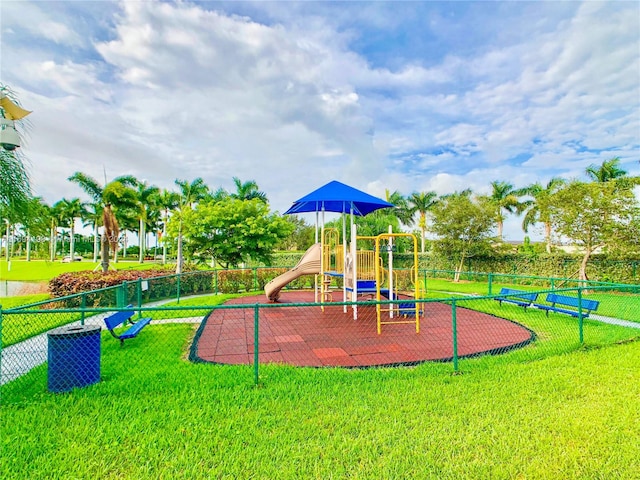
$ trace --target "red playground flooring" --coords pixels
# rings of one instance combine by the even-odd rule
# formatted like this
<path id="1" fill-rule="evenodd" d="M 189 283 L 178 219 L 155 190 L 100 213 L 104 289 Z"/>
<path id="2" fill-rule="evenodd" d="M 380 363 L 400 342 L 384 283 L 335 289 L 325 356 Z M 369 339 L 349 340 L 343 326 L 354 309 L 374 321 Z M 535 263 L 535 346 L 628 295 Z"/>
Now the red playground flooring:
<path id="1" fill-rule="evenodd" d="M 426 303 L 420 321 L 420 333 L 416 333 L 414 324 L 382 325 L 382 335 L 377 334 L 375 305 L 358 305 L 358 320 L 353 319 L 351 307 L 343 314 L 343 306 L 325 306 L 324 313 L 319 306 L 287 306 L 288 303 L 313 303 L 313 292 L 287 291 L 282 293 L 279 303 L 259 308 L 259 363 L 280 363 L 289 365 L 318 367 L 325 366 L 357 367 L 417 364 L 426 361 L 447 361 L 453 358 L 451 306 L 443 303 Z M 266 304 L 266 296 L 236 298 L 224 305 L 249 304 L 244 308 L 217 308 L 202 323 L 195 338 L 191 354 L 192 360 L 224 364 L 254 364 L 254 304 Z M 458 307 L 456 313 L 459 357 L 498 353 L 524 346 L 535 339 L 535 334 L 517 323 L 490 315 Z"/>

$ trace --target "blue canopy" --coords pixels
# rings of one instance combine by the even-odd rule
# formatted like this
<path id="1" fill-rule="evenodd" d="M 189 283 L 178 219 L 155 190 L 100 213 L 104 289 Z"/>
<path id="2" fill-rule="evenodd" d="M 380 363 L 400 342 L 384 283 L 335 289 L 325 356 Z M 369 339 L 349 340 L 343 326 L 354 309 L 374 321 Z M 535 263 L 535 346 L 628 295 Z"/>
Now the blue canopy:
<path id="1" fill-rule="evenodd" d="M 395 206 L 390 203 L 349 186 L 337 181 L 332 181 L 294 202 L 292 206 L 284 214 L 293 214 L 309 212 L 318 212 L 323 211 L 343 213 L 350 213 L 352 208 L 355 215 L 364 216 L 378 209 L 385 208 L 392 208 Z"/>

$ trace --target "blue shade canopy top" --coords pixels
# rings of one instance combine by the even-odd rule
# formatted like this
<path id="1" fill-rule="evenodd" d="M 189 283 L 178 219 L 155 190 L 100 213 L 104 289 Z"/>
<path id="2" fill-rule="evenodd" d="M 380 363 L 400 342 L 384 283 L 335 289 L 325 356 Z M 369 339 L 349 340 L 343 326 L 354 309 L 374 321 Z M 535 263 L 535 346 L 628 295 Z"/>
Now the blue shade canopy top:
<path id="1" fill-rule="evenodd" d="M 324 211 L 342 213 L 350 213 L 352 207 L 354 215 L 364 216 L 378 209 L 385 208 L 394 208 L 394 205 L 386 201 L 334 180 L 294 202 L 292 206 L 284 214 L 292 214 Z"/>

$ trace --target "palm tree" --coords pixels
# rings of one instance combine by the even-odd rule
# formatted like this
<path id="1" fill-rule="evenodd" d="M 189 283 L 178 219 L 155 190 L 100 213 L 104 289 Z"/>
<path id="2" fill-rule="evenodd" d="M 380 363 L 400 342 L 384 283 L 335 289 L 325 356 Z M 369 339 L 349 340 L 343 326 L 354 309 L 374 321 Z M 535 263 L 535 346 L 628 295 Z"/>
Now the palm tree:
<path id="1" fill-rule="evenodd" d="M 10 150 L 0 146 L 0 208 L 5 216 L 10 216 L 12 212 L 25 213 L 28 208 L 28 203 L 31 196 L 29 177 L 25 165 L 26 160 L 22 148 Z M 20 108 L 16 95 L 8 86 L 0 83 L 0 97 L 2 101 L 0 108 L 0 117 L 9 121 L 13 121 L 16 127 L 28 127 L 28 121 L 21 121 L 29 112 Z"/>
<path id="2" fill-rule="evenodd" d="M 148 185 L 146 181 L 137 182 L 136 188 L 137 200 L 137 215 L 139 223 L 138 235 L 139 239 L 139 263 L 143 263 L 146 249 L 146 227 L 155 204 L 156 204 L 160 191 L 157 186 Z"/>
<path id="3" fill-rule="evenodd" d="M 519 197 L 523 195 L 523 191 L 514 189 L 513 185 L 508 182 L 500 181 L 491 181 L 492 191 L 489 197 L 490 201 L 494 208 L 494 213 L 497 226 L 497 235 L 500 241 L 503 239 L 503 229 L 505 217 L 505 212 L 510 213 L 515 213 L 520 214 L 524 205 L 519 201 Z"/>
<path id="4" fill-rule="evenodd" d="M 183 241 L 182 236 L 182 221 L 183 213 L 188 209 L 192 209 L 194 204 L 203 199 L 209 194 L 209 188 L 202 178 L 198 177 L 190 183 L 185 180 L 175 180 L 176 185 L 180 188 L 178 207 L 177 211 L 179 224 L 178 233 L 177 258 L 176 273 L 182 273 L 183 259 L 182 245 Z"/>
<path id="5" fill-rule="evenodd" d="M 166 229 L 169 216 L 169 213 L 174 210 L 179 206 L 180 197 L 178 193 L 164 189 L 163 189 L 158 198 L 158 205 L 162 210 L 162 228 L 163 248 L 162 261 L 163 265 L 166 264 L 167 250 L 166 233 Z"/>
<path id="6" fill-rule="evenodd" d="M 525 233 L 528 233 L 528 228 L 532 225 L 539 222 L 543 223 L 545 231 L 545 240 L 547 253 L 551 253 L 552 242 L 551 239 L 552 230 L 551 215 L 551 198 L 560 188 L 566 184 L 566 180 L 558 177 L 553 177 L 544 187 L 539 183 L 535 183 L 522 189 L 524 194 L 533 198 L 524 202 L 525 208 L 525 214 L 523 220 L 522 227 Z"/>
<path id="7" fill-rule="evenodd" d="M 385 193 L 385 197 L 386 201 L 394 205 L 393 213 L 400 222 L 402 224 L 406 226 L 410 226 L 414 224 L 413 213 L 408 203 L 408 200 L 397 190 L 391 193 L 386 188 Z M 383 214 L 385 209 L 380 212 Z"/>
<path id="8" fill-rule="evenodd" d="M 419 212 L 419 226 L 421 233 L 421 252 L 424 253 L 425 249 L 426 216 L 430 209 L 434 207 L 438 201 L 438 197 L 435 191 L 431 191 L 427 192 L 414 192 L 409 196 L 408 201 L 410 205 L 412 215 Z"/>
<path id="9" fill-rule="evenodd" d="M 135 193 L 127 186 L 136 186 L 137 180 L 132 176 L 121 176 L 108 183 L 104 186 L 100 185 L 95 179 L 88 175 L 81 172 L 77 172 L 67 179 L 78 184 L 85 193 L 89 195 L 94 202 L 102 206 L 102 222 L 103 226 L 102 245 L 102 264 L 103 272 L 107 273 L 109 266 L 109 248 L 113 251 L 115 257 L 117 250 L 119 231 L 118 221 L 114 212 L 113 207 L 117 209 L 126 205 L 131 206 L 135 204 Z M 97 232 L 97 219 L 94 228 Z"/>
<path id="10" fill-rule="evenodd" d="M 86 213 L 84 218 L 85 222 L 84 226 L 91 226 L 93 229 L 93 263 L 97 262 L 99 247 L 99 234 L 98 230 L 102 223 L 103 206 L 101 201 L 99 202 L 91 201 L 86 203 Z"/>
<path id="11" fill-rule="evenodd" d="M 26 261 L 31 261 L 31 239 L 33 235 L 45 235 L 48 229 L 48 207 L 43 201 L 41 197 L 32 197 L 28 203 L 28 214 L 21 220 L 26 236 Z"/>
<path id="12" fill-rule="evenodd" d="M 602 162 L 601 167 L 594 164 L 590 165 L 586 170 L 586 174 L 593 182 L 602 183 L 627 176 L 627 172 L 618 167 L 620 162 L 619 157 L 615 157 Z"/>
<path id="13" fill-rule="evenodd" d="M 231 197 L 242 200 L 247 200 L 258 199 L 264 203 L 268 203 L 267 197 L 265 193 L 260 191 L 257 183 L 253 180 L 248 181 L 243 183 L 238 177 L 233 177 L 233 180 L 236 187 L 236 193 L 229 194 Z"/>
<path id="14" fill-rule="evenodd" d="M 86 210 L 84 205 L 79 198 L 68 199 L 64 198 L 54 205 L 54 207 L 58 213 L 59 225 L 70 229 L 70 252 L 69 252 L 71 261 L 73 261 L 75 254 L 75 220 L 84 216 L 86 212 Z"/>

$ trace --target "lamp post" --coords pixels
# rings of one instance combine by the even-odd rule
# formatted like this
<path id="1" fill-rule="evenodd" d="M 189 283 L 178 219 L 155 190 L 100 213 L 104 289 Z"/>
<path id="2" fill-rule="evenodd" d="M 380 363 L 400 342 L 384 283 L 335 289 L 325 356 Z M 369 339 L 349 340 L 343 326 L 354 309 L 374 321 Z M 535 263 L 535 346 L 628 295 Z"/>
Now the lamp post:
<path id="1" fill-rule="evenodd" d="M 31 113 L 31 112 L 22 108 L 16 104 L 4 94 L 0 90 L 0 147 L 8 151 L 12 151 L 19 147 L 20 147 L 20 138 L 15 127 L 15 121 L 22 119 Z"/>

